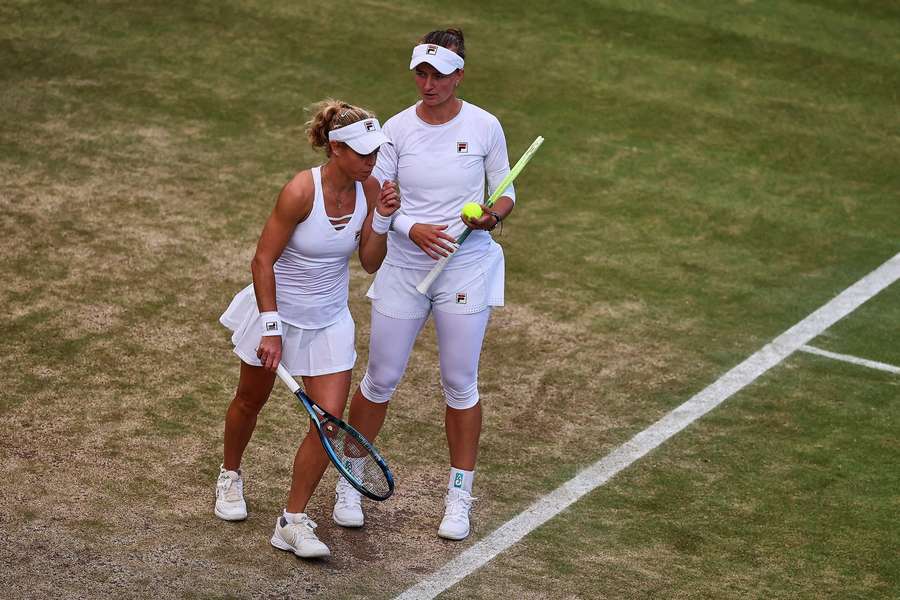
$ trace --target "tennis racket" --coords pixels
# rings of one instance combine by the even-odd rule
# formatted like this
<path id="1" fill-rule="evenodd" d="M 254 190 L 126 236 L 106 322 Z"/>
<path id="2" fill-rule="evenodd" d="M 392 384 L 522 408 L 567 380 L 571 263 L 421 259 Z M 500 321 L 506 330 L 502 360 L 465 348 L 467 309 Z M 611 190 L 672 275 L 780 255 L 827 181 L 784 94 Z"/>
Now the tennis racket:
<path id="1" fill-rule="evenodd" d="M 306 395 L 294 378 L 280 363 L 277 369 L 277 375 L 296 396 L 309 415 L 317 430 L 321 442 L 329 458 L 339 472 L 354 488 L 367 497 L 382 502 L 392 495 L 394 488 L 394 479 L 389 467 L 372 444 L 351 426 L 324 410 Z"/>
<path id="2" fill-rule="evenodd" d="M 499 199 L 528 163 L 544 141 L 544 137 L 538 136 L 494 191 L 484 204 L 490 208 Z M 473 229 L 467 227 L 457 239 L 454 246 L 454 252 L 439 259 L 426 276 L 415 288 L 424 295 L 443 270 L 450 259 L 455 253 L 455 251 L 465 240 Z"/>

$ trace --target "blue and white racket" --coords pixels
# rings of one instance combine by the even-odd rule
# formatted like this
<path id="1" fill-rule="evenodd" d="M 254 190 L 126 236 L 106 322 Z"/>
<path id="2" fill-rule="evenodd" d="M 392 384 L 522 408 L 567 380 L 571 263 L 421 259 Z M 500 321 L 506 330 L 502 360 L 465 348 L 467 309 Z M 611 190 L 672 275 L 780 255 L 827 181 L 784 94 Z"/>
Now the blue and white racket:
<path id="1" fill-rule="evenodd" d="M 328 457 L 342 476 L 360 493 L 373 500 L 382 501 L 391 496 L 394 490 L 394 479 L 389 467 L 372 444 L 349 424 L 327 412 L 308 397 L 293 377 L 281 363 L 277 368 L 277 375 L 297 397 L 317 429 L 320 440 Z"/>

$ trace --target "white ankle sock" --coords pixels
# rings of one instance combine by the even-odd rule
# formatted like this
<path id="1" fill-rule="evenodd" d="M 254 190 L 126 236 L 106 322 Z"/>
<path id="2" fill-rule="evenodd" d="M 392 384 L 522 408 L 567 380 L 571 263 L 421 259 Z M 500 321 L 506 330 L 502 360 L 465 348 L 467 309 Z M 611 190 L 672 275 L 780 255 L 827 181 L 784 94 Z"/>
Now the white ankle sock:
<path id="1" fill-rule="evenodd" d="M 451 467 L 448 485 L 448 489 L 462 489 L 471 495 L 474 476 L 474 471 L 469 471 L 458 469 Z"/>
<path id="2" fill-rule="evenodd" d="M 294 523 L 298 521 L 299 515 L 304 513 L 289 513 L 285 508 L 283 511 L 283 515 L 285 519 L 288 523 Z"/>

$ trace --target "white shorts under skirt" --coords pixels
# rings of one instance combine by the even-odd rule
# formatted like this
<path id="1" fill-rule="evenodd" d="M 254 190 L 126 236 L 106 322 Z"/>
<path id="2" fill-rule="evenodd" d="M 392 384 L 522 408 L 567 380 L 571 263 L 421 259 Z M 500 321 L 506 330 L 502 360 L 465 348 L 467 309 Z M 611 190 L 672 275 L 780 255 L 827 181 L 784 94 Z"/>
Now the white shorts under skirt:
<path id="1" fill-rule="evenodd" d="M 282 351 L 282 363 L 293 376 L 315 376 L 351 370 L 356 362 L 355 339 L 355 325 L 348 308 L 337 322 L 321 329 L 303 329 L 283 322 Z M 234 345 L 234 351 L 243 362 L 255 366 L 262 366 L 256 354 L 262 335 L 262 326 L 253 288 L 252 284 L 237 294 L 219 320 L 226 327 L 233 332 L 231 340 Z"/>
<path id="2" fill-rule="evenodd" d="M 505 268 L 503 252 L 499 245 L 492 245 L 491 250 L 479 263 L 463 269 L 446 268 L 433 283 L 426 295 L 421 294 L 415 288 L 429 271 L 382 264 L 366 295 L 373 302 L 373 308 L 385 316 L 401 319 L 418 319 L 428 316 L 432 309 L 455 314 L 470 314 L 480 312 L 492 306 L 504 306 L 504 272 Z"/>

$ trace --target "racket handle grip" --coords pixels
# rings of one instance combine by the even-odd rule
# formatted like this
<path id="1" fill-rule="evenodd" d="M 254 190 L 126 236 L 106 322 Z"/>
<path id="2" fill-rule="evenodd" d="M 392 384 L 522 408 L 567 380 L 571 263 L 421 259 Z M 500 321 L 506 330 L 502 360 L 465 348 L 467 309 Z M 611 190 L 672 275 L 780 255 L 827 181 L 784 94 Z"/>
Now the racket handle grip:
<path id="1" fill-rule="evenodd" d="M 416 287 L 417 291 L 422 294 L 426 294 L 433 282 L 441 273 L 452 255 L 452 254 L 440 258 L 432 268 L 430 272 L 426 276 Z"/>
<path id="2" fill-rule="evenodd" d="M 290 390 L 290 391 L 295 393 L 299 389 L 299 385 L 291 374 L 287 370 L 284 366 L 280 361 L 276 371 L 278 376 L 285 384 Z"/>

